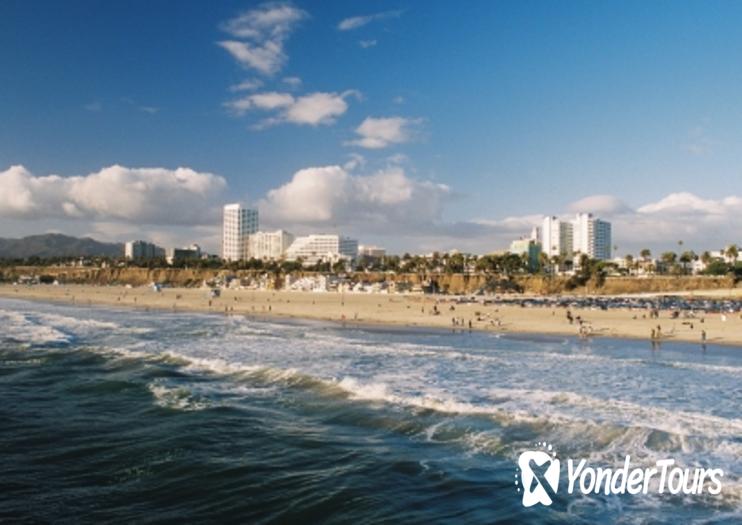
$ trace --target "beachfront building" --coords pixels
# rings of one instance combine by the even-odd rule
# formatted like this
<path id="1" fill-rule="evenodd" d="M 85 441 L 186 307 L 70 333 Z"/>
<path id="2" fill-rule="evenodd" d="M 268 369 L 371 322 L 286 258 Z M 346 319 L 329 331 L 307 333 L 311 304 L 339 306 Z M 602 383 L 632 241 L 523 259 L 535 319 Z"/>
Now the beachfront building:
<path id="1" fill-rule="evenodd" d="M 612 246 L 611 223 L 600 219 L 594 218 L 592 214 L 586 213 L 579 213 L 572 222 L 573 228 L 573 252 L 576 254 L 585 254 L 592 259 L 607 260 L 611 259 Z M 576 255 L 577 260 L 580 255 Z"/>
<path id="2" fill-rule="evenodd" d="M 532 239 L 519 239 L 511 242 L 510 248 L 509 252 L 520 256 L 526 256 L 529 271 L 535 271 L 539 269 L 540 265 L 541 245 L 536 241 Z"/>
<path id="3" fill-rule="evenodd" d="M 184 261 L 201 259 L 203 255 L 199 245 L 193 244 L 187 247 L 167 249 L 166 260 L 170 265 Z"/>
<path id="4" fill-rule="evenodd" d="M 358 240 L 331 234 L 314 234 L 301 237 L 297 237 L 288 249 L 286 253 L 286 259 L 291 261 L 301 259 L 305 265 L 312 265 L 321 261 L 333 263 L 342 260 L 351 260 L 356 258 L 358 254 Z"/>
<path id="5" fill-rule="evenodd" d="M 358 257 L 380 258 L 386 256 L 386 249 L 373 245 L 358 245 Z"/>
<path id="6" fill-rule="evenodd" d="M 222 258 L 228 261 L 236 261 L 248 258 L 248 236 L 258 231 L 258 211 L 254 209 L 249 209 L 244 207 L 239 203 L 224 205 L 223 214 L 222 249 Z"/>
<path id="7" fill-rule="evenodd" d="M 265 260 L 277 260 L 283 258 L 290 245 L 292 244 L 295 238 L 292 234 L 283 230 L 278 230 L 274 232 L 259 232 L 249 235 L 248 240 L 247 254 L 249 258 Z"/>
<path id="8" fill-rule="evenodd" d="M 565 221 L 553 216 L 548 216 L 544 218 L 541 229 L 541 239 L 542 251 L 550 258 L 562 256 L 571 260 L 573 249 L 573 226 L 571 222 Z"/>
<path id="9" fill-rule="evenodd" d="M 165 256 L 165 250 L 153 243 L 141 240 L 133 240 L 125 243 L 125 258 L 131 260 L 149 260 Z"/>

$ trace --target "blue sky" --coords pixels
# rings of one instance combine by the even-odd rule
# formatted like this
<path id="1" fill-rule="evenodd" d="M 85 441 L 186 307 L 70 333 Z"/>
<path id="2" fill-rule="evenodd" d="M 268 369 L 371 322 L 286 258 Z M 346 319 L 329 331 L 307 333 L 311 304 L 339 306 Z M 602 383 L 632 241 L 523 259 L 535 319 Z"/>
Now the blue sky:
<path id="1" fill-rule="evenodd" d="M 16 236 L 54 230 L 106 239 L 149 238 L 168 244 L 198 241 L 214 250 L 218 245 L 218 205 L 239 199 L 260 206 L 266 227 L 284 227 L 297 232 L 342 231 L 398 251 L 459 248 L 481 252 L 506 247 L 509 239 L 528 232 L 539 215 L 591 210 L 614 221 L 615 243 L 631 251 L 647 245 L 659 251 L 682 240 L 694 249 L 717 249 L 729 242 L 742 242 L 735 220 L 742 211 L 742 35 L 740 2 L 257 2 L 169 2 L 151 1 L 0 2 L 0 181 L 0 236 Z"/>

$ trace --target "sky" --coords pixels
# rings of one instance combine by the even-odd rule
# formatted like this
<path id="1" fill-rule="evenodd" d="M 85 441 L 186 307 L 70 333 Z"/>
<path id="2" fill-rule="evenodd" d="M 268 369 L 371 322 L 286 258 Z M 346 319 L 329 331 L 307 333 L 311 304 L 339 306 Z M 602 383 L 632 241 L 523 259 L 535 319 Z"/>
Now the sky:
<path id="1" fill-rule="evenodd" d="M 149 0 L 56 2 L 3 0 L 0 13 L 0 238 L 55 231 L 113 242 L 144 238 L 169 246 L 197 243 L 214 252 L 219 247 L 221 205 L 239 201 L 260 209 L 261 229 L 283 228 L 297 234 L 316 232 L 342 233 L 398 253 L 456 249 L 478 253 L 503 249 L 546 216 L 590 212 L 611 221 L 618 253 L 672 249 L 714 250 L 742 240 L 742 39 L 740 2 L 419 1 L 223 2 Z"/>

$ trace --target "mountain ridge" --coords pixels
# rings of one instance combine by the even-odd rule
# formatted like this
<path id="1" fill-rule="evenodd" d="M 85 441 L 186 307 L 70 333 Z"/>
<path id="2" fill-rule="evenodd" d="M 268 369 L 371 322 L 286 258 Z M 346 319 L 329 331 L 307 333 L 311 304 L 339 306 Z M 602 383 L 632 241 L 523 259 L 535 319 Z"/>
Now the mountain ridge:
<path id="1" fill-rule="evenodd" d="M 31 257 L 51 258 L 49 257 L 103 256 L 117 257 L 123 255 L 124 247 L 123 243 L 111 243 L 98 241 L 89 237 L 80 238 L 57 233 L 49 233 L 28 236 L 21 238 L 0 238 L 0 258 L 11 259 L 23 259 Z"/>

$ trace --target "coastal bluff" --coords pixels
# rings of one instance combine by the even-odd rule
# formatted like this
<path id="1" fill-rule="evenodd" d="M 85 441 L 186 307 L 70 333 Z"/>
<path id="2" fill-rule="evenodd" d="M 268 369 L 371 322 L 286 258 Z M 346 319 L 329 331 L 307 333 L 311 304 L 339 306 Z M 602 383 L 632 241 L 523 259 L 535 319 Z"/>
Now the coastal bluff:
<path id="1" fill-rule="evenodd" d="M 737 283 L 733 277 L 693 276 L 607 277 L 600 283 L 589 281 L 583 286 L 572 288 L 569 283 L 569 278 L 564 276 L 520 275 L 507 277 L 481 273 L 468 274 L 353 272 L 345 275 L 352 281 L 372 283 L 385 281 L 415 289 L 433 284 L 438 292 L 453 294 L 469 294 L 484 291 L 498 293 L 516 292 L 540 295 L 565 294 L 586 294 L 610 295 L 644 293 L 671 293 L 701 290 L 720 290 L 737 288 Z M 63 284 L 110 285 L 144 286 L 155 283 L 184 288 L 202 286 L 204 282 L 218 281 L 228 277 L 239 279 L 244 282 L 262 280 L 268 289 L 283 289 L 286 274 L 249 270 L 241 270 L 182 268 L 143 268 L 40 266 L 14 266 L 0 269 L 0 282 L 11 283 L 26 277 L 40 277 Z M 294 277 L 316 276 L 317 272 L 293 272 Z"/>

